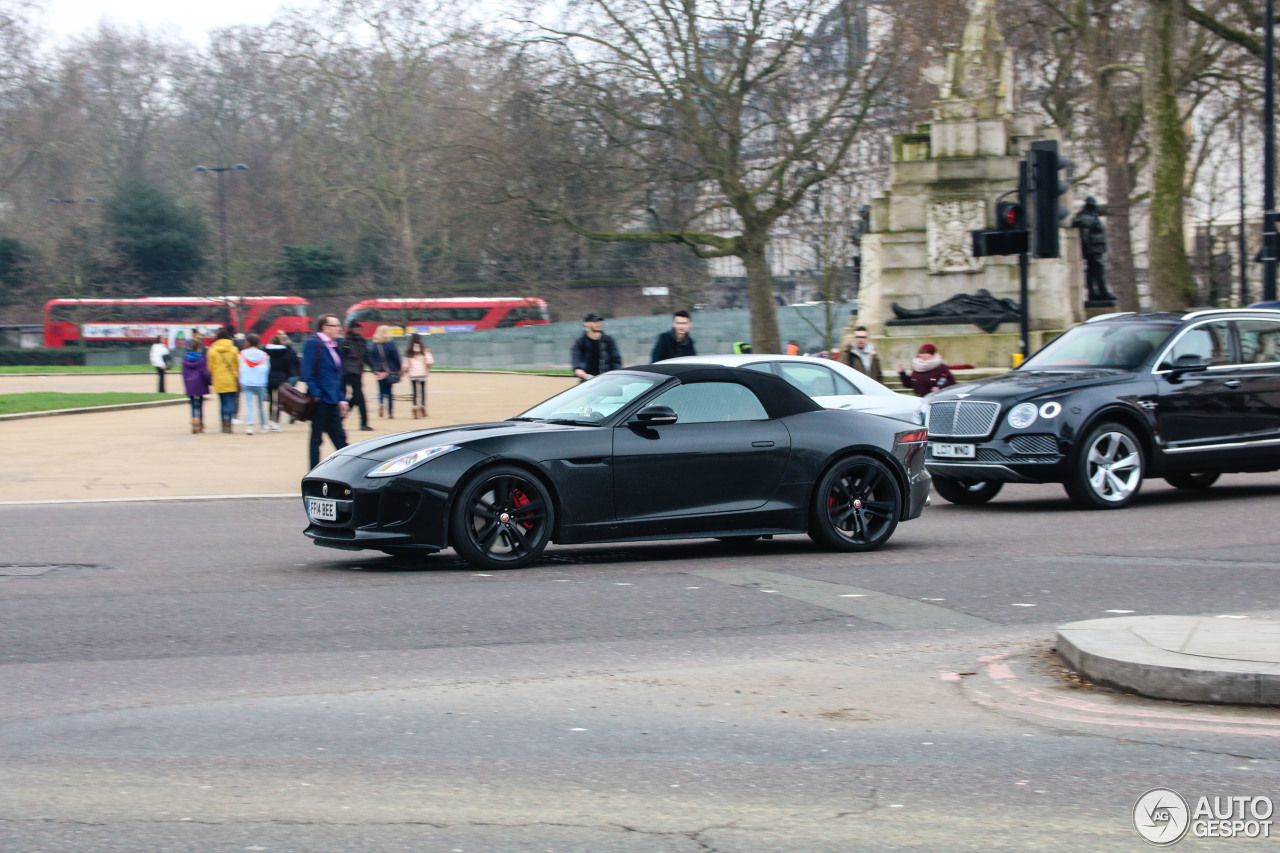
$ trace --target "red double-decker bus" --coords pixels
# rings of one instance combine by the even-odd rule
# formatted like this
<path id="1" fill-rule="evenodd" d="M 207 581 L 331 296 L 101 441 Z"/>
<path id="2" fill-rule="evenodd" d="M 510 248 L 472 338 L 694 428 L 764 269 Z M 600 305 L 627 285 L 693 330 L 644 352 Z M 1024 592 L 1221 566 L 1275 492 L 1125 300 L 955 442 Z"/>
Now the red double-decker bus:
<path id="1" fill-rule="evenodd" d="M 538 298 L 500 297 L 455 297 L 433 299 L 411 298 L 382 298 L 362 300 L 349 307 L 345 319 L 347 325 L 359 321 L 364 337 L 372 337 L 378 326 L 387 325 L 397 337 L 414 333 L 429 334 L 508 328 L 549 323 L 546 301 Z"/>
<path id="2" fill-rule="evenodd" d="M 301 340 L 310 325 L 308 301 L 301 297 L 286 296 L 222 297 L 190 297 L 175 296 L 126 299 L 52 299 L 43 306 L 44 346 L 58 348 L 73 344 L 92 347 L 147 346 L 162 334 L 173 345 L 183 344 L 193 336 L 209 342 L 220 328 L 229 324 L 239 331 L 257 333 L 265 340 L 279 332 L 288 333 L 293 340 Z"/>

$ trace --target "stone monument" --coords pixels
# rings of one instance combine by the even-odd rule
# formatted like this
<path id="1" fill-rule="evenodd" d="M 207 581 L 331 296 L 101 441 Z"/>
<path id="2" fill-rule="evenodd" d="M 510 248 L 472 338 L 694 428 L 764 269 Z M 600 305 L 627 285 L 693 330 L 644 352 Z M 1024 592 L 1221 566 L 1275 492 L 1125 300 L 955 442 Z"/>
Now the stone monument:
<path id="1" fill-rule="evenodd" d="M 858 321 L 874 335 L 886 368 L 909 361 L 922 341 L 934 342 L 949 363 L 1007 367 L 1020 342 L 1017 312 L 1020 301 L 1017 256 L 973 257 L 970 230 L 993 227 L 996 197 L 1017 187 L 1018 164 L 1034 139 L 1052 138 L 1055 133 L 1038 125 L 1035 116 L 1013 112 L 1012 57 L 997 26 L 993 0 L 975 0 L 960 49 L 950 53 L 931 123 L 894 138 L 889 191 L 872 202 L 871 233 L 864 235 Z M 1061 232 L 1063 258 L 1030 262 L 1031 351 L 1052 335 L 1082 320 L 1078 249 L 1074 229 Z M 918 315 L 936 304 L 944 307 L 937 323 Z"/>

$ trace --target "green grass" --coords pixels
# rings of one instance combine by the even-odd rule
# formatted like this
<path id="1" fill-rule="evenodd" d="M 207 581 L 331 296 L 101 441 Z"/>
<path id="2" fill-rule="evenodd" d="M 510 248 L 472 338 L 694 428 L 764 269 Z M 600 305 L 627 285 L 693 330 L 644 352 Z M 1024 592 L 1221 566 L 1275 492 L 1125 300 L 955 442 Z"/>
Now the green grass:
<path id="1" fill-rule="evenodd" d="M 29 393 L 0 394 L 0 415 L 66 409 L 177 399 L 177 394 L 112 392 L 94 393 L 74 393 L 33 392 Z"/>
<path id="2" fill-rule="evenodd" d="M 148 365 L 90 366 L 66 365 L 0 365 L 0 375 L 7 374 L 90 374 L 113 373 L 149 373 L 154 372 L 154 368 Z"/>

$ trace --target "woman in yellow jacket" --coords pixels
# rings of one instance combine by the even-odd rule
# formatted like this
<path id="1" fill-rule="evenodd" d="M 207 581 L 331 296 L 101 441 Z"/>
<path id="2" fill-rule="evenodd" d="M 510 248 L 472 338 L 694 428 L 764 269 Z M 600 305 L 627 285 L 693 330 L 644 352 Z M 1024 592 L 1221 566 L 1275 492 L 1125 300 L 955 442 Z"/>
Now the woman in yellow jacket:
<path id="1" fill-rule="evenodd" d="M 239 374 L 238 361 L 239 351 L 232 338 L 232 333 L 224 327 L 218 331 L 216 338 L 207 351 L 206 356 L 213 391 L 219 395 L 223 433 L 232 433 L 232 420 L 236 412 L 239 389 Z"/>

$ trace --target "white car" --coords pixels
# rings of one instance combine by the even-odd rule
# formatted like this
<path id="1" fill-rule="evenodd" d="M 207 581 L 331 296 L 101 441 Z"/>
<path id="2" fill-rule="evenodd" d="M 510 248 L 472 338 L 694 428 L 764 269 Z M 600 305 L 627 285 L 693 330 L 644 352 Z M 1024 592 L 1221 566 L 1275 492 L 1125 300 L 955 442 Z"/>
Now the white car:
<path id="1" fill-rule="evenodd" d="M 825 408 L 863 411 L 923 424 L 922 398 L 898 393 L 839 361 L 812 357 L 771 354 L 685 356 L 667 361 L 750 368 L 779 375 Z"/>

